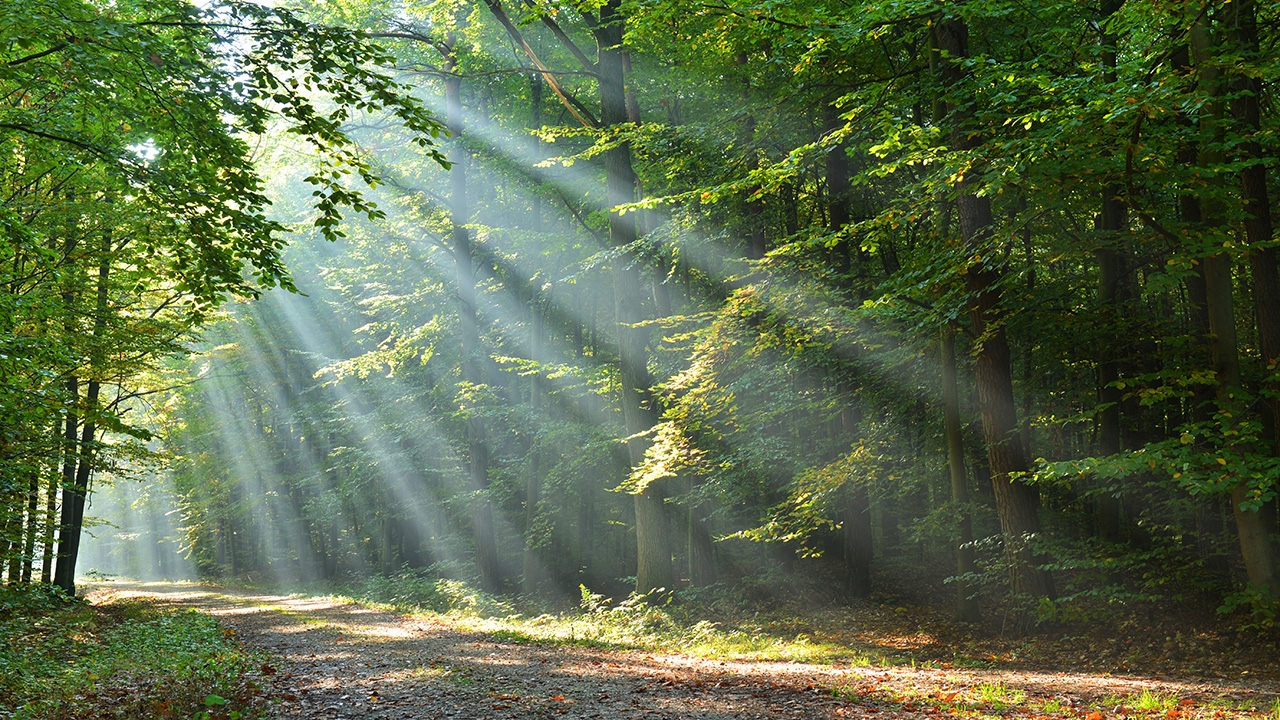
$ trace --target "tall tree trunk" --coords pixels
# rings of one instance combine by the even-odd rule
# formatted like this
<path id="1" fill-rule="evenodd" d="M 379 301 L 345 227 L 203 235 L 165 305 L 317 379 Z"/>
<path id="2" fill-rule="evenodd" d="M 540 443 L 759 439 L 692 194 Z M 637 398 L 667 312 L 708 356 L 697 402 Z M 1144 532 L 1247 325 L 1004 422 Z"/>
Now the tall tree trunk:
<path id="1" fill-rule="evenodd" d="M 1240 145 L 1241 159 L 1249 163 L 1241 172 L 1241 191 L 1246 213 L 1244 224 L 1246 239 L 1250 247 L 1250 269 L 1262 366 L 1272 375 L 1265 384 L 1267 413 L 1263 417 L 1264 425 L 1269 425 L 1273 442 L 1272 453 L 1280 457 L 1280 384 L 1274 377 L 1280 366 L 1280 278 L 1277 271 L 1277 253 L 1275 248 L 1266 246 L 1272 240 L 1273 225 L 1270 209 L 1267 173 L 1262 147 L 1255 137 L 1261 128 L 1262 81 L 1250 74 L 1238 74 L 1233 79 L 1232 115 L 1241 123 L 1241 130 L 1246 139 Z M 1249 61 L 1261 61 L 1256 13 L 1257 0 L 1237 0 L 1234 6 L 1235 22 L 1232 33 L 1237 49 Z M 1277 501 L 1272 499 L 1266 509 L 1272 516 L 1277 512 Z M 1273 579 L 1272 591 L 1280 590 Z M 1272 562 L 1274 575 L 1275 558 L 1273 545 Z"/>
<path id="2" fill-rule="evenodd" d="M 978 168 L 970 168 L 958 183 L 956 201 L 962 240 L 975 261 L 966 272 L 973 334 L 979 344 L 975 365 L 979 404 L 997 511 L 1004 540 L 1014 564 L 1013 583 L 1016 592 L 1035 597 L 1052 597 L 1053 590 L 1051 574 L 1038 568 L 1039 561 L 1027 546 L 1030 538 L 1040 532 L 1038 491 L 1033 487 L 1009 476 L 1029 469 L 1019 432 L 1012 381 L 1010 351 L 1001 314 L 1000 268 L 996 250 L 991 245 L 993 222 L 990 197 L 979 193 Z M 968 26 L 957 17 L 935 24 L 938 48 L 942 51 L 941 74 L 944 87 L 953 92 L 960 91 L 966 76 L 962 61 L 967 55 Z M 970 114 L 963 104 L 952 109 L 949 117 L 952 148 L 960 151 L 978 148 L 982 141 L 970 124 Z"/>
<path id="3" fill-rule="evenodd" d="M 1184 280 L 1188 304 L 1188 319 L 1193 336 L 1207 346 L 1210 342 L 1210 333 L 1205 281 L 1205 271 L 1203 263 L 1197 263 L 1193 272 Z M 1186 229 L 1194 228 L 1203 221 L 1199 195 L 1192 190 L 1178 195 L 1179 220 Z M 1191 400 L 1190 417 L 1197 422 L 1205 422 L 1210 418 L 1215 395 L 1212 387 L 1202 385 L 1197 387 Z M 1184 43 L 1178 46 L 1171 55 L 1170 64 L 1175 73 L 1190 73 L 1190 47 Z M 1186 143 L 1178 149 L 1178 162 L 1185 166 L 1193 166 L 1198 160 L 1198 143 Z M 1178 120 L 1186 125 L 1190 124 L 1190 118 L 1182 114 Z"/>
<path id="4" fill-rule="evenodd" d="M 451 50 L 446 60 L 446 71 L 452 73 L 445 77 L 446 122 L 453 142 L 449 152 L 450 168 L 452 244 L 459 304 L 460 331 L 463 352 L 462 375 L 471 392 L 485 383 L 477 313 L 476 278 L 469 230 L 465 227 L 470 215 L 467 188 L 466 166 L 467 154 L 462 144 L 463 124 L 463 109 L 461 95 L 461 76 L 452 74 L 456 69 L 456 57 Z M 477 407 L 468 407 L 466 423 L 469 481 L 472 494 L 471 509 L 475 559 L 481 585 L 487 592 L 498 592 L 501 588 L 501 571 L 496 544 L 492 511 L 487 494 L 488 485 L 489 451 L 484 423 Z M 455 47 L 456 39 L 451 34 L 448 44 L 451 49 Z"/>
<path id="5" fill-rule="evenodd" d="M 874 557 L 873 531 L 869 493 L 865 482 L 847 482 L 842 505 L 840 509 L 842 525 L 842 545 L 846 575 L 846 593 L 850 599 L 866 599 L 872 592 L 871 571 Z M 840 437 L 847 439 L 857 438 L 861 421 L 861 412 L 847 387 L 841 394 L 849 397 L 840 410 Z"/>
<path id="6" fill-rule="evenodd" d="M 841 507 L 842 540 L 846 577 L 846 592 L 851 599 L 863 599 L 871 594 L 871 568 L 873 561 L 873 530 L 869 494 L 865 483 L 853 482 L 847 484 Z M 827 231 L 833 233 L 840 232 L 850 220 L 850 173 L 844 145 L 839 144 L 827 153 L 825 162 Z M 855 303 L 865 299 L 854 294 L 861 288 L 856 287 L 853 269 L 854 248 L 848 239 L 836 245 L 835 254 L 839 286 Z M 840 436 L 850 442 L 857 437 L 861 416 L 852 389 L 839 385 L 844 404 L 840 414 Z M 827 104 L 823 111 L 823 123 L 829 133 L 842 127 L 835 105 Z"/>
<path id="7" fill-rule="evenodd" d="M 58 547 L 58 557 L 53 582 L 69 595 L 75 594 L 75 570 L 82 535 L 84 511 L 94 461 L 97 427 L 97 415 L 100 411 L 99 402 L 105 350 L 102 346 L 106 329 L 108 306 L 108 285 L 112 248 L 112 243 L 109 234 L 104 239 L 98 270 L 95 314 L 90 363 L 90 375 L 85 398 L 85 418 L 79 441 L 74 478 L 63 489 L 62 511 Z"/>
<path id="8" fill-rule="evenodd" d="M 22 532 L 24 525 L 23 503 L 19 500 L 20 494 L 13 491 L 0 498 L 0 502 L 3 506 L 4 522 L 0 529 L 0 557 L 3 561 L 9 586 L 19 584 L 22 563 L 21 549 L 22 545 Z"/>
<path id="9" fill-rule="evenodd" d="M 830 149 L 825 158 L 827 229 L 830 233 L 840 232 L 850 220 L 850 193 L 851 189 L 850 172 L 844 142 Z M 834 260 L 841 287 L 847 291 L 853 291 L 853 263 L 857 249 L 853 246 L 854 240 L 846 238 L 834 248 Z M 843 127 L 838 108 L 829 103 L 823 107 L 823 124 L 828 134 Z"/>
<path id="10" fill-rule="evenodd" d="M 688 507 L 688 569 L 690 586 L 706 586 L 716 582 L 717 570 L 715 565 L 713 545 L 706 518 L 711 508 L 705 503 L 691 502 Z M 693 493 L 694 487 L 692 477 L 687 482 L 686 490 L 689 494 Z"/>
<path id="11" fill-rule="evenodd" d="M 1232 261 L 1228 252 L 1221 251 L 1203 258 L 1212 360 L 1217 380 L 1217 405 L 1228 421 L 1241 417 L 1243 409 L 1236 391 L 1242 386 L 1233 296 Z M 1226 160 L 1220 142 L 1223 132 L 1222 79 L 1215 55 L 1218 50 L 1208 21 L 1201 15 L 1192 29 L 1191 38 L 1198 79 L 1198 91 L 1206 100 L 1201 112 L 1201 137 L 1209 142 L 1201 142 L 1198 164 L 1210 174 Z M 1244 508 L 1251 495 L 1243 484 L 1236 484 L 1229 489 L 1242 557 L 1250 584 L 1270 592 L 1276 592 L 1275 568 L 1268 527 L 1262 512 Z M 1216 234 L 1223 232 L 1222 205 L 1211 186 L 1201 203 L 1204 231 Z"/>
<path id="12" fill-rule="evenodd" d="M 648 441 L 637 436 L 653 427 L 657 420 L 648 368 L 648 329 L 635 326 L 644 319 L 640 273 L 630 252 L 614 259 L 613 279 L 622 393 L 622 408 L 631 467 L 638 467 L 643 461 Z M 634 495 L 636 518 L 637 554 L 636 590 L 641 593 L 673 586 L 672 564 L 667 534 L 663 487 L 656 481 Z M 621 0 L 607 0 L 600 6 L 598 20 L 593 30 L 597 46 L 601 125 L 605 129 L 628 122 L 622 46 L 624 20 L 620 12 Z M 629 144 L 621 143 L 604 154 L 603 161 L 606 176 L 607 204 L 612 208 L 635 200 L 636 184 Z M 628 247 L 638 238 L 633 214 L 609 213 L 610 242 L 615 247 Z"/>
<path id="13" fill-rule="evenodd" d="M 952 502 L 959 510 L 959 521 L 956 560 L 957 576 L 961 577 L 976 572 L 975 553 L 973 546 L 972 515 L 965 466 L 965 457 L 960 416 L 955 349 L 954 330 L 946 327 L 942 333 L 940 358 L 945 431 Z M 965 580 L 957 579 L 956 619 L 963 622 L 977 622 L 980 618 L 980 610 L 975 600 L 971 598 L 973 591 Z"/>
<path id="14" fill-rule="evenodd" d="M 38 514 L 39 508 L 40 472 L 31 472 L 28 479 L 27 504 L 27 519 L 25 531 L 22 558 L 22 568 L 20 582 L 29 583 L 32 578 L 35 547 L 39 529 Z"/>
<path id="15" fill-rule="evenodd" d="M 65 392 L 68 399 L 64 422 L 58 447 L 62 464 L 60 475 L 51 474 L 46 496 L 45 519 L 45 530 L 43 539 L 41 583 L 52 583 L 54 551 L 55 528 L 59 527 L 58 495 L 61 490 L 72 485 L 75 477 L 75 461 L 77 453 L 77 445 L 76 440 L 79 429 L 79 417 L 75 407 L 78 402 L 78 379 L 73 375 L 67 379 Z"/>

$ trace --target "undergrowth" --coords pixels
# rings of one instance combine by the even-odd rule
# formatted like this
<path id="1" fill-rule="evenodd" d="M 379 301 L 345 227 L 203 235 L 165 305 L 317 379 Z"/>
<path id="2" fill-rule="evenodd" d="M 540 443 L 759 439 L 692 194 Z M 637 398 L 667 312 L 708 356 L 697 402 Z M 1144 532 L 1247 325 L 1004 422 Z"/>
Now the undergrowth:
<path id="1" fill-rule="evenodd" d="M 340 588 L 334 597 L 381 605 L 398 611 L 446 616 L 458 627 L 519 641 L 564 643 L 592 646 L 678 652 L 714 659 L 772 660 L 863 665 L 891 660 L 827 637 L 807 626 L 795 633 L 794 618 L 743 611 L 737 595 L 723 588 L 693 588 L 670 593 L 657 592 L 614 600 L 580 586 L 581 598 L 577 608 L 549 611 L 526 600 L 512 600 L 488 595 L 460 581 L 427 576 L 406 570 L 394 576 L 369 578 Z"/>
<path id="2" fill-rule="evenodd" d="M 198 720 L 235 720 L 264 717 L 267 700 L 264 683 L 255 669 L 262 660 L 243 649 L 208 616 L 192 610 L 174 610 L 139 601 L 117 601 L 93 606 L 44 587 L 0 590 L 0 718 L 58 720 L 73 718 L 178 718 Z"/>

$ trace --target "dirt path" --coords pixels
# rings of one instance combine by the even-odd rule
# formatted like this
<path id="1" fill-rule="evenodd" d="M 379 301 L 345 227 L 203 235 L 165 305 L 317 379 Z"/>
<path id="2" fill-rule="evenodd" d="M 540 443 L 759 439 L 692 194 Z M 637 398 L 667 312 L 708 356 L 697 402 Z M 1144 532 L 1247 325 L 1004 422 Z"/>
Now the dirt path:
<path id="1" fill-rule="evenodd" d="M 897 667 L 841 667 L 780 663 L 720 662 L 684 656 L 509 642 L 458 630 L 442 623 L 322 599 L 245 593 L 181 585 L 111 586 L 94 591 L 95 598 L 152 596 L 163 602 L 209 612 L 250 646 L 272 654 L 273 687 L 281 701 L 277 715 L 331 720 L 361 718 L 663 718 L 769 718 L 916 717 L 974 710 L 988 716 L 1028 715 L 1101 720 L 1089 706 L 1107 697 L 1136 696 L 1147 690 L 1184 699 L 1178 710 L 1147 716 L 1167 719 L 1242 715 L 1227 705 L 1270 708 L 1276 689 L 1237 682 L 1177 681 L 1101 675 Z M 1121 704 L 1101 717 L 1144 715 Z"/>

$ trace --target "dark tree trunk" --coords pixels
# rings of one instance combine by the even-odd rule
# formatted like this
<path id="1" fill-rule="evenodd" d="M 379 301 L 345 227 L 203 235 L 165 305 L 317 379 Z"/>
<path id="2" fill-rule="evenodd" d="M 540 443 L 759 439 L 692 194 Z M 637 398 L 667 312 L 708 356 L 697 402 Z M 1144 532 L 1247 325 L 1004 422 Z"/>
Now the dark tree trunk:
<path id="1" fill-rule="evenodd" d="M 100 411 L 99 400 L 104 349 L 99 346 L 105 333 L 108 308 L 108 283 L 111 255 L 111 242 L 109 237 L 104 239 L 104 246 L 98 269 L 96 301 L 92 354 L 90 363 L 91 377 L 87 387 L 85 402 L 86 415 L 78 446 L 76 470 L 72 482 L 63 488 L 62 511 L 58 547 L 58 558 L 53 581 L 69 595 L 75 595 L 75 570 L 82 533 L 85 504 L 94 461 L 97 426 L 96 415 Z"/>
<path id="2" fill-rule="evenodd" d="M 1217 382 L 1217 407 L 1229 418 L 1239 418 L 1243 409 L 1235 391 L 1242 385 L 1233 296 L 1232 260 L 1226 251 L 1203 258 L 1211 355 Z M 1216 141 L 1201 144 L 1198 161 L 1202 168 L 1216 168 L 1226 160 L 1220 145 L 1224 120 L 1221 100 L 1222 78 L 1214 57 L 1217 50 L 1208 22 L 1202 18 L 1192 27 L 1191 36 L 1200 94 L 1207 99 L 1201 113 L 1201 136 Z M 1267 524 L 1262 513 L 1242 507 L 1249 496 L 1245 486 L 1237 483 L 1230 490 L 1233 513 L 1236 521 L 1240 549 L 1250 584 L 1272 592 L 1276 591 L 1274 563 Z M 1209 192 L 1201 204 L 1204 232 L 1223 233 L 1222 204 Z"/>
<path id="3" fill-rule="evenodd" d="M 622 408 L 631 467 L 639 467 L 649 442 L 635 435 L 651 429 L 658 420 L 648 370 L 648 329 L 635 326 L 644 320 L 642 284 L 633 256 L 628 252 L 614 260 L 613 279 L 622 393 Z M 656 589 L 673 587 L 672 565 L 664 506 L 664 489 L 656 481 L 634 495 L 636 518 L 637 554 L 636 591 L 642 593 Z M 601 125 L 606 128 L 628 122 L 622 46 L 624 20 L 620 12 L 620 0 L 608 0 L 600 7 L 598 20 L 593 31 L 597 45 Z M 606 152 L 603 157 L 607 189 L 607 203 L 610 208 L 635 201 L 636 183 L 629 144 L 622 143 Z M 629 247 L 637 238 L 634 214 L 609 213 L 610 242 L 615 247 Z"/>
<path id="4" fill-rule="evenodd" d="M 1256 137 L 1261 128 L 1261 99 L 1263 90 L 1260 78 L 1240 73 L 1232 79 L 1232 114 L 1241 125 L 1241 130 L 1246 139 L 1239 146 L 1242 160 L 1248 163 L 1241 171 L 1241 191 L 1245 212 L 1244 229 L 1249 246 L 1250 268 L 1260 353 L 1263 366 L 1272 376 L 1264 383 L 1266 412 L 1262 422 L 1270 431 L 1273 444 L 1272 453 L 1280 456 L 1280 383 L 1275 380 L 1276 369 L 1280 364 L 1280 277 L 1277 272 L 1277 255 L 1275 247 L 1268 247 L 1273 235 L 1266 165 L 1262 148 Z M 1235 24 L 1232 35 L 1238 51 L 1251 61 L 1261 60 L 1256 13 L 1257 0 L 1238 0 L 1234 5 Z M 1277 501 L 1273 499 L 1267 504 L 1266 511 L 1275 516 Z M 1272 591 L 1280 591 L 1273 578 Z M 1275 561 L 1273 545 L 1272 552 L 1273 577 Z"/>
<path id="5" fill-rule="evenodd" d="M 691 501 L 688 508 L 688 569 L 690 586 L 706 586 L 716 582 L 717 570 L 715 565 L 712 539 L 707 527 L 707 517 L 711 508 L 706 504 Z M 688 484 L 688 492 L 692 495 L 693 485 L 691 479 Z"/>
<path id="6" fill-rule="evenodd" d="M 24 539 L 22 558 L 22 568 L 20 581 L 27 584 L 32 580 L 34 553 L 38 532 L 39 493 L 40 485 L 38 472 L 31 472 L 28 480 L 27 503 L 27 518 Z"/>
<path id="7" fill-rule="evenodd" d="M 978 168 L 971 168 L 959 183 L 956 202 L 963 243 L 977 260 L 966 272 L 972 330 L 979 346 L 975 361 L 975 375 L 992 485 L 1003 537 L 1014 563 L 1014 591 L 1034 597 L 1052 597 L 1053 590 L 1051 574 L 1037 567 L 1039 562 L 1028 546 L 1029 539 L 1040 532 L 1037 489 L 1009 476 L 1029 468 L 1018 429 L 1015 397 L 1012 383 L 1010 351 L 1001 314 L 1000 269 L 995 248 L 991 246 L 993 223 L 990 197 L 979 193 Z M 937 45 L 944 55 L 941 70 L 943 85 L 950 90 L 960 90 L 966 73 L 960 60 L 967 57 L 967 28 L 961 19 L 948 19 L 936 25 Z M 983 141 L 969 125 L 969 112 L 961 105 L 950 113 L 952 149 L 966 150 L 978 147 Z"/>
<path id="8" fill-rule="evenodd" d="M 24 523 L 23 505 L 18 499 L 19 493 L 10 493 L 0 499 L 3 504 L 5 521 L 0 529 L 0 537 L 4 538 L 0 546 L 0 556 L 4 561 L 8 585 L 14 585 L 18 584 L 21 572 L 22 562 L 21 550 L 22 544 L 22 531 Z"/>

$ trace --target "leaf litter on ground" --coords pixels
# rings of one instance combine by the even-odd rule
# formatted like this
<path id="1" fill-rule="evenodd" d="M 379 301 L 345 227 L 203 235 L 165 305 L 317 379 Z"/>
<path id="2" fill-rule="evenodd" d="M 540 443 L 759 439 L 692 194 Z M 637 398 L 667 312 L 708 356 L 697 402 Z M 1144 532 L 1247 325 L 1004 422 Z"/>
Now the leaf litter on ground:
<path id="1" fill-rule="evenodd" d="M 457 612 L 406 612 L 344 598 L 276 595 L 190 586 L 118 586 L 103 586 L 100 597 L 124 596 L 209 612 L 253 649 L 270 654 L 278 716 L 323 718 L 443 716 L 468 717 L 794 717 L 896 717 L 1025 718 L 1029 720 L 1215 720 L 1241 718 L 1280 720 L 1273 664 L 1251 665 L 1244 676 L 1220 677 L 1173 672 L 1119 673 L 1075 660 L 1076 637 L 983 638 L 975 629 L 957 626 L 917 608 L 871 603 L 811 618 L 789 644 L 774 640 L 767 654 L 726 641 L 687 649 L 644 639 L 640 632 L 615 642 L 607 632 L 588 633 L 584 617 L 568 638 L 561 624 L 544 619 Z M 760 627 L 781 624 L 789 632 L 802 624 L 765 620 Z M 854 629 L 835 631 L 837 615 Z M 1223 658 L 1224 667 L 1235 667 L 1236 658 Z M 843 645 L 845 651 L 813 651 Z M 1129 654 L 1136 664 L 1144 660 L 1140 653 Z"/>

